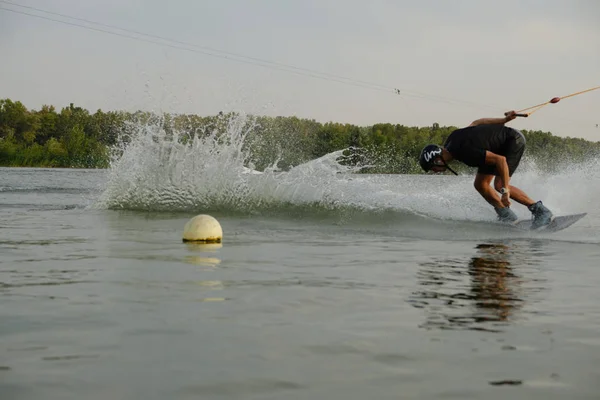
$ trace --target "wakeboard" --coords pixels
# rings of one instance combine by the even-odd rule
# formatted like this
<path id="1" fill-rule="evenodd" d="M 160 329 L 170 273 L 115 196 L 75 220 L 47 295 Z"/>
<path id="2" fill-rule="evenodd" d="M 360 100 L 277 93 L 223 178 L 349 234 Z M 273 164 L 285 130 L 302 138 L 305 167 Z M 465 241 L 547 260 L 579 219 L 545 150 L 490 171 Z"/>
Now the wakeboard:
<path id="1" fill-rule="evenodd" d="M 536 229 L 532 229 L 532 220 L 522 220 L 510 225 L 518 229 L 527 231 L 530 230 L 537 232 L 556 232 L 567 228 L 575 223 L 588 214 L 586 213 L 579 213 L 570 215 L 558 216 L 554 217 L 551 223 L 545 226 Z"/>

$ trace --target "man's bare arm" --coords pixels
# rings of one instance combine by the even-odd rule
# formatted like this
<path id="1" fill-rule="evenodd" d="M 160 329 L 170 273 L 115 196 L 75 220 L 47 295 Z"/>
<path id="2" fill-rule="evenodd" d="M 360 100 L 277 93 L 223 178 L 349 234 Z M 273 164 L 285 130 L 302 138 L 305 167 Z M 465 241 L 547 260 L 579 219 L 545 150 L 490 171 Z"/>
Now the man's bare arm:
<path id="1" fill-rule="evenodd" d="M 513 111 L 509 112 L 508 112 L 506 116 L 502 118 L 482 118 L 474 121 L 468 126 L 475 126 L 487 124 L 504 124 L 516 118 L 516 113 Z"/>

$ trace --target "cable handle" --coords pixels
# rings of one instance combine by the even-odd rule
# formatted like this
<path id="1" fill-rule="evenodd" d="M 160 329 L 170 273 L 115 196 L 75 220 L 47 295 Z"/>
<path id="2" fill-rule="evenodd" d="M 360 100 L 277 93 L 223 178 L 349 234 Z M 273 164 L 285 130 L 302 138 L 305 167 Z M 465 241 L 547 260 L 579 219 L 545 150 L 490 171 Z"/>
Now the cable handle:
<path id="1" fill-rule="evenodd" d="M 515 116 L 518 117 L 525 117 L 525 118 L 529 116 L 529 114 L 525 113 L 516 113 Z M 505 112 L 504 115 L 507 116 L 508 116 L 509 112 Z"/>

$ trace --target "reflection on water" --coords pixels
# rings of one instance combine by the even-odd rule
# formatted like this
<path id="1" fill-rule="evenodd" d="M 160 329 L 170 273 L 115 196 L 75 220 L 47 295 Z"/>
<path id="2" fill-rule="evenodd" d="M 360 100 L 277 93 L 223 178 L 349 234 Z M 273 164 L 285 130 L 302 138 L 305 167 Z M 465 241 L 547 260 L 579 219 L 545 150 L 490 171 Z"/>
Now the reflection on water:
<path id="1" fill-rule="evenodd" d="M 472 281 L 471 292 L 477 308 L 483 311 L 479 317 L 481 321 L 505 321 L 509 319 L 514 310 L 519 308 L 522 299 L 518 297 L 519 285 L 519 278 L 514 273 L 508 258 L 508 247 L 503 245 L 484 244 L 476 246 L 480 251 L 478 256 L 471 259 L 469 263 L 469 272 Z"/>
<path id="2" fill-rule="evenodd" d="M 538 262 L 539 248 L 534 241 L 526 246 L 502 243 L 485 243 L 477 245 L 475 255 L 468 259 L 444 259 L 423 263 L 417 274 L 418 283 L 421 289 L 413 293 L 410 300 L 411 305 L 426 310 L 426 320 L 422 327 L 429 329 L 454 329 L 479 330 L 497 332 L 503 327 L 517 319 L 530 294 L 528 289 L 524 288 L 524 283 L 538 279 L 524 278 L 523 272 Z"/>
<path id="3" fill-rule="evenodd" d="M 205 254 L 195 254 L 184 257 L 184 262 L 191 264 L 208 267 L 217 267 L 221 263 L 221 259 L 213 256 L 208 256 Z M 191 253 L 217 253 L 217 249 L 218 250 L 222 248 L 222 243 L 200 243 L 188 242 L 184 244 Z"/>

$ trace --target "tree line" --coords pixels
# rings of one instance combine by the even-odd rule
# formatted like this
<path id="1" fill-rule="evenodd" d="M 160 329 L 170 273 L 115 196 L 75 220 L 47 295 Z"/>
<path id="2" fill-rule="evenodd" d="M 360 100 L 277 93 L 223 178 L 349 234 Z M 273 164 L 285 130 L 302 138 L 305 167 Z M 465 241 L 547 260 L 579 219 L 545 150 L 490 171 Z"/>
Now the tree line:
<path id="1" fill-rule="evenodd" d="M 185 142 L 201 135 L 217 134 L 226 137 L 227 124 L 238 115 L 233 113 L 202 117 L 188 114 L 155 114 L 150 112 L 98 111 L 94 113 L 72 104 L 57 111 L 56 107 L 45 105 L 39 110 L 29 110 L 21 102 L 3 98 L 0 102 L 0 166 L 58 167 L 73 168 L 107 168 L 110 163 L 111 150 L 127 141 L 135 131 L 131 126 L 159 125 L 169 137 Z M 419 152 L 428 143 L 442 144 L 449 134 L 458 127 L 441 126 L 437 123 L 423 127 L 386 123 L 363 126 L 333 122 L 321 123 L 314 120 L 289 117 L 248 116 L 243 129 L 246 134 L 243 150 L 249 154 L 248 162 L 256 169 L 261 170 L 276 163 L 279 169 L 284 170 L 337 150 L 348 149 L 344 162 L 364 166 L 363 173 L 422 173 L 418 163 Z M 567 164 L 584 162 L 600 155 L 600 143 L 577 138 L 553 136 L 550 132 L 522 130 L 527 142 L 526 157 L 545 170 L 553 171 Z M 454 167 L 461 171 L 470 171 L 469 167 L 456 162 Z"/>

